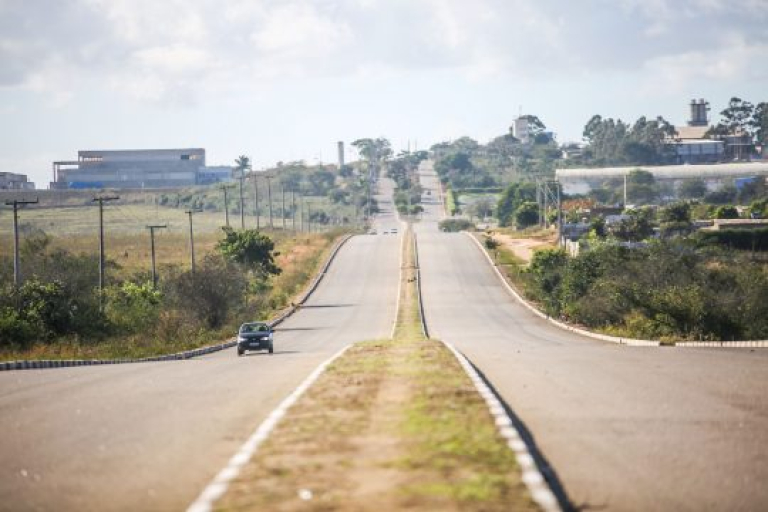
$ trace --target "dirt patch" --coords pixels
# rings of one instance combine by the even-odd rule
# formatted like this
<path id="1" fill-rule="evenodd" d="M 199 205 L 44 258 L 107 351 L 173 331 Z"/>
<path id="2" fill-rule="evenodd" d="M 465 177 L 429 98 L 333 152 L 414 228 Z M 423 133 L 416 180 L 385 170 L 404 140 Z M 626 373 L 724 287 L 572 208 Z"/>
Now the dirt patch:
<path id="1" fill-rule="evenodd" d="M 550 248 L 554 246 L 552 241 L 544 239 L 524 238 L 514 238 L 504 234 L 494 234 L 494 238 L 515 254 L 516 256 L 527 264 L 532 260 L 534 252 L 538 249 L 546 248 Z"/>

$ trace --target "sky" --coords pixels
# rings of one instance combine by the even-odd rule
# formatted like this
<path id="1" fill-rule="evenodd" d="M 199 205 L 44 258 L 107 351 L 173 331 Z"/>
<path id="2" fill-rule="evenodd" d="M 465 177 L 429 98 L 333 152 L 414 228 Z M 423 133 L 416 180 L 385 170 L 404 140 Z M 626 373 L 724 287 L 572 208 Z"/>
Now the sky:
<path id="1" fill-rule="evenodd" d="M 52 180 L 51 161 L 76 159 L 78 150 L 205 147 L 208 165 L 231 165 L 240 154 L 250 156 L 257 170 L 280 161 L 335 162 L 337 141 L 386 136 L 396 150 L 420 148 L 466 135 L 483 142 L 505 133 L 519 113 L 537 115 L 561 142 L 580 141 L 584 125 L 594 113 L 627 121 L 661 115 L 674 124 L 685 124 L 693 97 L 710 101 L 714 121 L 733 95 L 755 103 L 768 100 L 768 0 L 344 0 L 0 0 L 0 171 L 24 173 L 42 189 Z"/>

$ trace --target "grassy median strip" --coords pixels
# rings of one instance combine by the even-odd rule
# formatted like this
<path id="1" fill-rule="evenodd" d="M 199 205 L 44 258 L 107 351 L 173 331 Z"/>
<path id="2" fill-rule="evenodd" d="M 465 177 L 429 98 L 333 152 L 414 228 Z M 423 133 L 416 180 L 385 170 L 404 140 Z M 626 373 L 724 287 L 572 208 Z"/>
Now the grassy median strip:
<path id="1" fill-rule="evenodd" d="M 411 242 L 405 244 L 403 282 L 395 339 L 356 343 L 332 365 L 289 411 L 215 507 L 222 510 L 530 510 L 537 509 L 520 478 L 514 455 L 497 432 L 487 407 L 452 354 L 439 341 L 424 339 L 420 326 Z"/>

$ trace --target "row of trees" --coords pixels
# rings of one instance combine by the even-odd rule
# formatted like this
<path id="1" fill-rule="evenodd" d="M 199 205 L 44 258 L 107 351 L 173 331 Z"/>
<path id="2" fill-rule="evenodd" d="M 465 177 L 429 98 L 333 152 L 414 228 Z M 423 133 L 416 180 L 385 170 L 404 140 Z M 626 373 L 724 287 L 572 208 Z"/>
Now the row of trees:
<path id="1" fill-rule="evenodd" d="M 675 128 L 661 116 L 651 120 L 641 117 L 631 125 L 611 118 L 604 119 L 599 115 L 595 115 L 587 123 L 583 132 L 583 138 L 588 144 L 583 158 L 592 165 L 600 166 L 611 165 L 657 165 L 669 162 L 674 150 L 672 146 L 664 143 L 665 139 L 675 137 Z"/>

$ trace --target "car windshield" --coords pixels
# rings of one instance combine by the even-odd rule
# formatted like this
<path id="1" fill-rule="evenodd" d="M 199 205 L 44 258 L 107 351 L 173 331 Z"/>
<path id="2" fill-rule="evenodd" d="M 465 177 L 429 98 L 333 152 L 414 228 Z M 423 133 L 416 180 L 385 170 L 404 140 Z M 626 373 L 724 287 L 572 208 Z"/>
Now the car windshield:
<path id="1" fill-rule="evenodd" d="M 243 324 L 240 329 L 240 333 L 268 332 L 269 330 L 268 324 L 263 323 L 252 323 L 248 324 Z"/>

